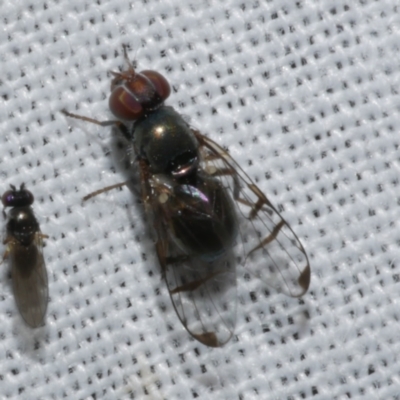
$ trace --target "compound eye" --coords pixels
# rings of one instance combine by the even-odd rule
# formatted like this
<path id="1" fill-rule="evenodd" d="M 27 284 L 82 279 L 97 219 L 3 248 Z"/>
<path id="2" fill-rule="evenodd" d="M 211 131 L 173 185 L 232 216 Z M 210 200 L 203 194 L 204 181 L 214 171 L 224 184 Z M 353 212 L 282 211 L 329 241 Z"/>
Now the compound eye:
<path id="1" fill-rule="evenodd" d="M 34 197 L 32 193 L 29 191 L 25 189 L 20 190 L 16 190 L 12 189 L 5 192 L 2 197 L 2 203 L 4 207 L 20 207 L 27 206 L 31 205 L 34 201 Z"/>
<path id="2" fill-rule="evenodd" d="M 136 120 L 144 114 L 144 110 L 142 106 L 135 96 L 129 90 L 124 84 L 115 88 L 112 92 L 109 99 L 109 108 L 116 118 L 124 120 Z"/>
<path id="3" fill-rule="evenodd" d="M 149 79 L 153 85 L 155 90 L 161 101 L 162 102 L 168 98 L 170 94 L 171 90 L 170 86 L 168 82 L 164 76 L 157 72 L 152 70 L 145 70 L 140 73 L 142 74 L 149 78 Z"/>
<path id="4" fill-rule="evenodd" d="M 109 107 L 113 114 L 119 119 L 133 121 L 138 119 L 143 116 L 146 112 L 158 108 L 170 94 L 170 87 L 167 81 L 162 75 L 155 71 L 144 71 L 134 75 L 129 79 L 123 80 L 122 83 L 114 88 L 109 99 Z"/>

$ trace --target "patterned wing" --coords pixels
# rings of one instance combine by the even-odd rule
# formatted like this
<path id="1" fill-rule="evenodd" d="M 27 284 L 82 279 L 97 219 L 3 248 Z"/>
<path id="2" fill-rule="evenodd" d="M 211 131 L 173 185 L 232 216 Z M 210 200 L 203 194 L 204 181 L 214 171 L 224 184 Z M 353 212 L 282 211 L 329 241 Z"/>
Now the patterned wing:
<path id="1" fill-rule="evenodd" d="M 180 236 L 174 237 L 169 215 L 177 212 L 171 208 L 174 203 L 175 207 L 180 201 L 179 195 L 168 191 L 168 197 L 178 196 L 177 200 L 172 198 L 170 202 L 164 202 L 165 193 L 158 189 L 147 170 L 147 166 L 143 162 L 140 166 L 142 187 L 142 195 L 146 211 L 152 222 L 157 239 L 156 248 L 158 257 L 173 305 L 179 318 L 186 329 L 195 339 L 208 346 L 217 347 L 224 345 L 231 337 L 234 331 L 236 315 L 236 271 L 231 252 L 227 252 L 224 256 L 214 260 L 206 261 L 196 256 L 191 256 L 183 251 L 176 243 Z M 186 224 L 186 220 L 182 217 L 180 221 L 180 231 L 196 239 L 196 230 Z"/>
<path id="2" fill-rule="evenodd" d="M 237 204 L 239 219 L 240 236 L 235 251 L 241 258 L 242 263 L 249 272 L 259 278 L 266 284 L 292 297 L 302 296 L 308 289 L 310 281 L 310 267 L 307 255 L 300 241 L 294 232 L 267 198 L 227 152 L 217 144 L 197 131 L 193 131 L 196 136 L 203 151 L 204 167 L 205 171 L 214 176 L 219 176 L 223 184 L 231 193 Z"/>
<path id="3" fill-rule="evenodd" d="M 192 336 L 203 344 L 213 347 L 223 346 L 233 335 L 236 319 L 236 271 L 234 263 L 230 255 L 212 262 L 207 262 L 195 257 L 189 257 L 183 254 L 168 240 L 159 240 L 157 244 L 157 251 L 160 262 L 163 268 L 165 278 L 173 305 L 183 325 Z"/>

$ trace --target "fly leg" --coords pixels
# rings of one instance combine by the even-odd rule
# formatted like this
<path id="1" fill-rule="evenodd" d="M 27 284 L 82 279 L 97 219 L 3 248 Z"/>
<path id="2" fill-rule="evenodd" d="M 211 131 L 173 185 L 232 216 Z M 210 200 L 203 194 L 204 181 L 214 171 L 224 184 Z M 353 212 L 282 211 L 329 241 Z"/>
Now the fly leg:
<path id="1" fill-rule="evenodd" d="M 65 115 L 69 117 L 77 119 L 97 125 L 102 127 L 113 126 L 118 129 L 121 133 L 128 141 L 131 140 L 131 136 L 129 132 L 129 128 L 121 122 L 117 120 L 110 120 L 100 121 L 93 118 L 71 113 L 64 109 L 60 111 Z"/>
<path id="2" fill-rule="evenodd" d="M 232 168 L 227 167 L 225 168 L 214 169 L 211 175 L 216 177 L 227 176 L 231 177 L 233 181 L 233 189 L 232 191 L 234 199 L 238 202 L 250 208 L 248 216 L 249 219 L 252 220 L 257 217 L 260 210 L 271 213 L 268 207 L 273 208 L 272 204 L 269 201 L 264 194 L 260 191 L 256 185 L 252 184 L 247 184 L 248 189 L 257 197 L 256 201 L 252 201 L 247 198 L 243 198 L 241 195 L 241 185 L 236 171 Z M 208 162 L 208 158 L 204 161 Z"/>
<path id="3" fill-rule="evenodd" d="M 80 115 L 71 113 L 65 110 L 61 110 L 62 113 L 67 116 L 73 118 L 85 121 L 86 122 L 92 123 L 102 127 L 113 126 L 118 129 L 127 140 L 131 140 L 128 127 L 119 121 L 115 120 L 111 120 L 101 121 L 95 119 Z M 125 186 L 130 182 L 126 181 L 121 183 L 116 184 L 100 189 L 87 195 L 83 197 L 83 201 L 87 201 L 91 198 L 108 191 Z"/>
<path id="4" fill-rule="evenodd" d="M 2 260 L 0 261 L 0 265 L 7 259 L 11 251 L 12 246 L 15 242 L 15 241 L 11 236 L 10 238 L 9 236 L 4 239 L 3 244 L 7 246 L 5 252 L 4 252 Z"/>
<path id="5" fill-rule="evenodd" d="M 49 237 L 48 235 L 44 234 L 41 232 L 36 232 L 35 234 L 35 238 L 34 238 L 36 245 L 42 247 L 43 245 L 43 239 L 48 239 Z"/>
<path id="6" fill-rule="evenodd" d="M 130 181 L 127 181 L 112 185 L 111 185 L 95 191 L 83 197 L 82 201 L 86 201 L 98 195 L 120 187 L 127 186 Z"/>

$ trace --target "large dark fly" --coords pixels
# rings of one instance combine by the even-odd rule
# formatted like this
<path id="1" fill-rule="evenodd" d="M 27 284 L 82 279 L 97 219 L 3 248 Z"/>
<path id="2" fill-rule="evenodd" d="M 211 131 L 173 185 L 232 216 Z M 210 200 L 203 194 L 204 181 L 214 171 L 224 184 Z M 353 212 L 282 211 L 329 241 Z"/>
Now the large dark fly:
<path id="1" fill-rule="evenodd" d="M 129 61 L 124 47 L 125 58 L 128 63 L 128 70 L 113 73 L 109 106 L 117 120 L 101 121 L 63 111 L 65 115 L 103 126 L 116 126 L 132 145 L 137 156 L 133 166 L 139 169 L 143 204 L 156 233 L 156 251 L 174 307 L 183 325 L 194 338 L 206 345 L 214 347 L 222 346 L 230 339 L 234 331 L 236 311 L 236 264 L 240 264 L 268 285 L 274 287 L 292 297 L 302 296 L 307 290 L 310 282 L 310 267 L 304 248 L 296 235 L 267 198 L 228 153 L 216 143 L 189 125 L 173 108 L 163 104 L 170 93 L 170 87 L 166 79 L 158 72 L 146 70 L 138 73 Z M 125 185 L 117 184 L 88 195 L 85 200 L 110 189 Z"/>

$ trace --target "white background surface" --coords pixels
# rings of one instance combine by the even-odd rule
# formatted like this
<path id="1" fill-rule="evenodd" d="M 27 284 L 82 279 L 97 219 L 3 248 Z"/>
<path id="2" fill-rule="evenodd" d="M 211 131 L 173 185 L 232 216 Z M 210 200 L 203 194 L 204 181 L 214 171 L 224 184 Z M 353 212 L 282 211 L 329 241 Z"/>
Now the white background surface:
<path id="1" fill-rule="evenodd" d="M 24 182 L 37 198 L 34 207 L 43 232 L 49 235 L 45 249 L 49 279 L 50 298 L 45 328 L 33 330 L 24 325 L 16 309 L 6 266 L 0 270 L 0 399 L 309 399 L 400 399 L 400 318 L 399 289 L 400 257 L 399 204 L 400 10 L 394 1 L 192 1 L 26 1 L 4 0 L 0 2 L 0 163 L 1 191 Z M 208 349 L 190 338 L 176 316 L 161 277 L 138 197 L 126 189 L 107 193 L 82 205 L 81 198 L 93 190 L 125 180 L 123 165 L 127 158 L 110 130 L 66 118 L 59 112 L 63 108 L 101 119 L 111 118 L 107 101 L 111 71 L 122 66 L 121 44 L 128 43 L 140 69 L 156 69 L 168 77 L 174 89 L 168 103 L 190 119 L 191 124 L 226 147 L 280 210 L 302 241 L 310 257 L 312 272 L 311 289 L 300 301 L 274 293 L 266 298 L 261 287 L 239 282 L 237 335 L 222 349 Z"/>

